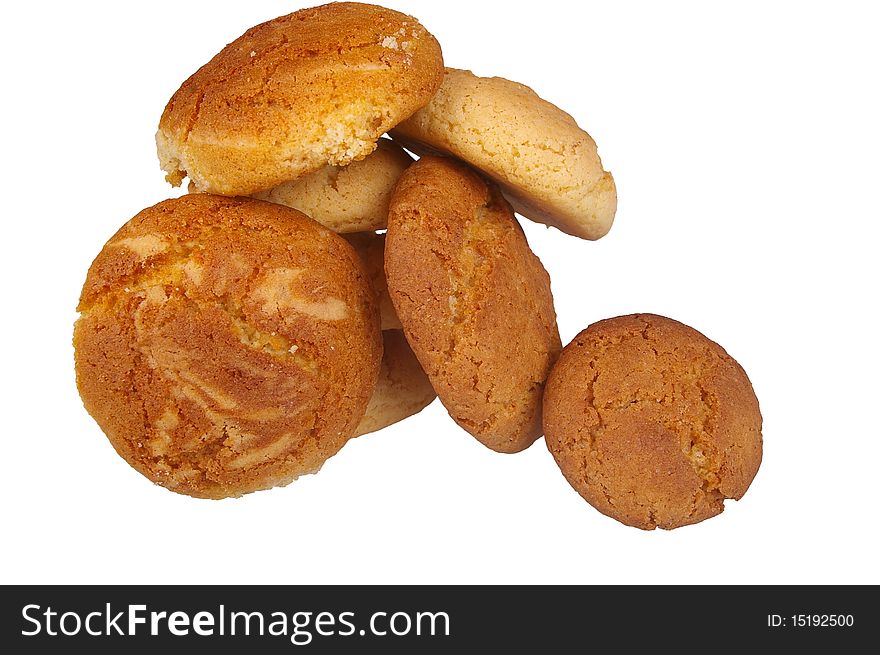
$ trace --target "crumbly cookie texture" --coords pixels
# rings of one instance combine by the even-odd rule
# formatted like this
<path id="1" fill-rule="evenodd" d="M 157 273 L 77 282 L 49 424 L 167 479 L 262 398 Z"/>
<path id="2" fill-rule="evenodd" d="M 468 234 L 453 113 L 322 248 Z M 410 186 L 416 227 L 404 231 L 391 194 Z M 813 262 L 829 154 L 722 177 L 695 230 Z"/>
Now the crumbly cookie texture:
<path id="1" fill-rule="evenodd" d="M 540 97 L 529 87 L 499 77 L 479 78 L 469 71 L 447 68 L 443 84 L 430 102 L 391 132 L 393 138 L 419 154 L 438 152 L 451 154 L 475 166 L 498 182 L 516 211 L 530 219 L 556 227 L 566 233 L 586 239 L 597 239 L 609 232 L 616 212 L 617 200 L 615 183 L 610 173 L 604 170 L 594 141 L 568 114 Z"/>
<path id="2" fill-rule="evenodd" d="M 389 295 L 384 267 L 385 235 L 373 232 L 364 232 L 344 235 L 346 239 L 352 245 L 361 258 L 375 293 L 380 315 L 380 319 L 382 330 L 401 330 L 402 326 Z"/>
<path id="3" fill-rule="evenodd" d="M 328 166 L 295 180 L 288 181 L 268 191 L 257 193 L 254 197 L 285 205 L 299 210 L 337 233 L 353 233 L 386 229 L 390 197 L 397 180 L 413 160 L 401 147 L 388 139 L 380 139 L 377 143 L 377 149 L 365 158 L 345 166 Z"/>
<path id="4" fill-rule="evenodd" d="M 723 512 L 725 499 L 741 499 L 756 474 L 762 459 L 762 419 L 757 399 L 745 371 L 718 345 L 690 327 L 661 316 L 645 314 L 607 319 L 585 329 L 565 348 L 548 381 L 544 399 L 544 426 L 546 443 L 569 483 L 596 509 L 628 525 L 645 529 L 670 529 L 702 521 Z"/>
<path id="5" fill-rule="evenodd" d="M 384 352 L 379 377 L 363 418 L 356 429 L 354 436 L 375 432 L 416 414 L 426 407 L 436 398 L 436 394 L 425 373 L 400 330 L 384 330 L 383 335 Z"/>
<path id="6" fill-rule="evenodd" d="M 530 248 L 506 201 L 492 183 L 488 183 L 463 164 L 447 159 L 424 157 L 404 172 L 392 197 L 385 251 L 385 266 L 389 291 L 407 339 L 453 420 L 487 446 L 499 452 L 516 452 L 528 447 L 541 433 L 541 399 L 544 382 L 561 348 L 548 275 Z"/>
<path id="7" fill-rule="evenodd" d="M 377 311 L 365 271 L 355 251 L 341 238 L 295 210 L 255 200 L 197 194 L 163 202 L 138 214 L 113 236 L 92 264 L 82 291 L 74 333 L 77 384 L 85 406 L 123 459 L 152 481 L 180 493 L 207 498 L 224 498 L 288 483 L 300 475 L 314 472 L 347 442 L 362 417 L 377 379 L 382 350 Z"/>
<path id="8" fill-rule="evenodd" d="M 168 181 L 177 186 L 188 175 L 198 191 L 231 195 L 251 195 L 330 165 L 345 166 L 372 153 L 380 136 L 426 103 L 442 82 L 443 64 L 439 43 L 412 16 L 369 4 L 342 2 L 298 11 L 251 28 L 185 81 L 165 107 L 156 137 L 159 159 Z"/>

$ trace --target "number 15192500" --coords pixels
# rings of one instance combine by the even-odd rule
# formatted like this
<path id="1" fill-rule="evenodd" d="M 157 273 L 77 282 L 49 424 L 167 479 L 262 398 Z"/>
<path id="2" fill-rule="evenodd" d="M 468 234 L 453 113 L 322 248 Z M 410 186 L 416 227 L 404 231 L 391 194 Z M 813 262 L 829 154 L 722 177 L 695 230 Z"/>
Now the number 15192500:
<path id="1" fill-rule="evenodd" d="M 768 627 L 852 627 L 854 624 L 854 616 L 850 614 L 793 614 L 788 616 L 784 616 L 779 614 L 767 614 L 767 623 Z"/>

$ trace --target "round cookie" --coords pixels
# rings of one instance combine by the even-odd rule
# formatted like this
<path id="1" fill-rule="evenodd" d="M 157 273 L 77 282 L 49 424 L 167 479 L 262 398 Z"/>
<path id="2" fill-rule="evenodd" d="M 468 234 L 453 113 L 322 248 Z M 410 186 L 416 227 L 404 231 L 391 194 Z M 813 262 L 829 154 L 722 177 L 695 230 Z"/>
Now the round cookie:
<path id="1" fill-rule="evenodd" d="M 488 183 L 462 163 L 435 157 L 423 157 L 403 174 L 392 197 L 386 238 L 385 263 L 389 292 L 409 342 L 438 395 L 455 421 L 489 448 L 510 453 L 526 449 L 541 433 L 541 399 L 544 382 L 561 348 L 548 275 L 531 249 L 511 209 L 494 184 Z"/>
<path id="2" fill-rule="evenodd" d="M 599 239 L 610 230 L 618 201 L 612 175 L 603 170 L 595 142 L 568 114 L 541 98 L 529 87 L 501 78 L 481 78 L 468 71 L 447 68 L 443 84 L 430 102 L 390 133 L 413 151 L 421 153 L 435 151 L 452 154 L 475 166 L 498 182 L 516 211 L 528 218 L 555 227 L 569 234 L 587 239 Z"/>
<path id="3" fill-rule="evenodd" d="M 355 249 L 361 258 L 375 292 L 380 314 L 380 321 L 382 330 L 401 330 L 402 326 L 389 295 L 384 267 L 385 235 L 372 232 L 364 232 L 344 235 L 346 239 Z"/>
<path id="4" fill-rule="evenodd" d="M 270 190 L 257 193 L 254 197 L 285 205 L 301 211 L 315 220 L 338 233 L 347 233 L 373 231 L 386 228 L 389 202 L 394 187 L 401 174 L 414 160 L 399 146 L 387 138 L 377 141 L 377 149 L 362 160 L 353 162 L 347 166 L 326 166 L 319 170 L 294 180 L 285 182 Z"/>
<path id="5" fill-rule="evenodd" d="M 255 26 L 227 46 L 183 83 L 169 101 L 161 117 L 156 138 L 159 160 L 169 182 L 176 186 L 188 175 L 198 191 L 234 195 L 251 195 L 329 165 L 345 165 L 371 154 L 380 136 L 426 103 L 442 82 L 443 64 L 439 43 L 413 17 L 374 5 L 342 2 L 299 11 Z"/>
<path id="6" fill-rule="evenodd" d="M 384 351 L 378 379 L 364 416 L 354 432 L 354 437 L 377 431 L 418 413 L 432 402 L 437 395 L 425 373 L 400 330 L 384 330 L 383 335 Z"/>
<path id="7" fill-rule="evenodd" d="M 741 499 L 760 466 L 762 454 L 762 420 L 757 399 L 745 371 L 718 345 L 690 327 L 661 316 L 643 314 L 608 319 L 589 326 L 565 348 L 549 378 L 544 397 L 544 426 L 546 443 L 569 483 L 596 509 L 628 525 L 645 529 L 670 529 L 702 521 L 723 512 L 725 498 Z"/>
<path id="8" fill-rule="evenodd" d="M 367 277 L 355 252 L 342 238 L 295 210 L 257 200 L 197 194 L 166 201 L 137 214 L 110 239 L 90 267 L 80 299 L 74 337 L 77 383 L 83 402 L 119 454 L 133 467 L 154 482 L 180 493 L 207 498 L 229 497 L 288 483 L 300 475 L 314 472 L 346 443 L 361 420 L 377 378 L 382 350 L 377 311 Z"/>

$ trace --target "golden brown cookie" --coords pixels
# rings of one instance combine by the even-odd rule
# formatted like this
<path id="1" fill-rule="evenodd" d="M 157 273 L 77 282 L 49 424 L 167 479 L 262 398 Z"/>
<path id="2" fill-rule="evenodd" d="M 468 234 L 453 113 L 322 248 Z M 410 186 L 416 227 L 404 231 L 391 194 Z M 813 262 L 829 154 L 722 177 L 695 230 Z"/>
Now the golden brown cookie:
<path id="1" fill-rule="evenodd" d="M 426 103 L 442 81 L 443 65 L 439 43 L 413 17 L 374 5 L 340 2 L 303 10 L 260 24 L 232 42 L 187 80 L 169 101 L 162 115 L 156 137 L 159 160 L 169 182 L 177 186 L 188 175 L 198 191 L 234 195 L 251 195 L 330 165 L 347 165 L 372 153 L 380 136 Z"/>
<path id="2" fill-rule="evenodd" d="M 447 68 L 444 82 L 430 103 L 392 131 L 392 136 L 420 154 L 433 150 L 455 155 L 483 171 L 499 183 L 516 211 L 530 219 L 556 227 L 566 233 L 587 239 L 598 239 L 609 231 L 616 211 L 617 199 L 614 181 L 610 173 L 604 171 L 594 141 L 568 114 L 541 98 L 529 87 L 501 78 L 481 78 L 468 71 Z"/>
<path id="3" fill-rule="evenodd" d="M 254 197 L 285 205 L 301 211 L 315 220 L 338 233 L 347 233 L 373 231 L 386 228 L 389 201 L 394 187 L 401 174 L 414 160 L 399 146 L 387 138 L 377 141 L 377 149 L 365 158 L 345 166 L 328 166 L 295 180 L 288 181 L 268 191 L 257 193 Z"/>
<path id="4" fill-rule="evenodd" d="M 372 232 L 365 232 L 344 235 L 346 239 L 355 248 L 356 252 L 360 255 L 376 295 L 377 304 L 380 312 L 382 330 L 400 330 L 402 326 L 392 303 L 388 290 L 384 267 L 385 235 Z"/>
<path id="5" fill-rule="evenodd" d="M 90 267 L 80 300 L 74 335 L 78 387 L 85 406 L 122 457 L 149 479 L 176 492 L 204 498 L 223 498 L 286 484 L 302 474 L 314 472 L 346 443 L 361 420 L 377 378 L 382 349 L 377 312 L 366 274 L 355 251 L 342 238 L 295 210 L 256 200 L 198 194 L 165 201 L 138 214 L 112 237 Z"/>
<path id="6" fill-rule="evenodd" d="M 384 330 L 383 335 L 384 351 L 378 380 L 364 415 L 353 436 L 358 436 L 377 431 L 418 413 L 432 402 L 437 395 L 425 373 L 400 330 Z"/>
<path id="7" fill-rule="evenodd" d="M 741 499 L 760 466 L 762 455 L 762 420 L 757 399 L 745 371 L 718 345 L 690 327 L 661 316 L 643 314 L 608 319 L 589 326 L 565 348 L 548 381 L 544 399 L 544 426 L 546 443 L 569 483 L 596 509 L 628 525 L 646 529 L 670 529 L 702 521 L 723 512 L 725 498 Z"/>
<path id="8" fill-rule="evenodd" d="M 385 251 L 385 263 L 389 292 L 408 340 L 445 407 L 456 422 L 491 449 L 501 452 L 516 452 L 528 447 L 541 433 L 541 398 L 546 377 L 561 348 L 548 276 L 537 257 L 530 251 L 526 238 L 499 190 L 462 164 L 449 159 L 423 157 L 403 174 L 392 197 Z"/>

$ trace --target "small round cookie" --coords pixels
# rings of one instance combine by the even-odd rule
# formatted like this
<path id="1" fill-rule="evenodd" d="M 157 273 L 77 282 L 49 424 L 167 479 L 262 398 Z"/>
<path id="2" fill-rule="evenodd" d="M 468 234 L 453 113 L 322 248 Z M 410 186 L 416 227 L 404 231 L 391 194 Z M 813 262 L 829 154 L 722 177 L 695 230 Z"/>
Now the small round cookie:
<path id="1" fill-rule="evenodd" d="M 392 303 L 388 290 L 384 266 L 385 235 L 372 232 L 363 232 L 343 235 L 346 239 L 355 249 L 361 258 L 375 293 L 380 315 L 381 330 L 401 330 L 402 326 Z"/>
<path id="2" fill-rule="evenodd" d="M 439 43 L 412 16 L 369 4 L 339 2 L 299 11 L 256 26 L 228 45 L 189 78 L 171 98 L 162 115 L 156 137 L 159 160 L 169 182 L 177 186 L 188 175 L 198 191 L 228 195 L 250 195 L 330 165 L 347 165 L 372 153 L 380 136 L 429 101 L 443 79 L 443 63 Z"/>
<path id="3" fill-rule="evenodd" d="M 301 211 L 315 220 L 338 233 L 347 233 L 373 231 L 386 228 L 389 203 L 392 191 L 401 174 L 414 160 L 399 146 L 390 140 L 382 138 L 377 143 L 377 149 L 365 158 L 345 166 L 326 166 L 319 170 L 294 180 L 288 181 L 270 190 L 252 195 L 257 198 L 285 205 Z"/>
<path id="4" fill-rule="evenodd" d="M 362 417 L 377 379 L 382 350 L 377 311 L 366 274 L 354 250 L 340 237 L 295 210 L 257 200 L 197 194 L 166 201 L 140 212 L 112 237 L 90 267 L 81 296 L 74 333 L 77 384 L 85 406 L 123 459 L 152 481 L 180 493 L 203 498 L 224 498 L 285 484 L 301 475 L 314 472 L 347 442 Z"/>
<path id="5" fill-rule="evenodd" d="M 384 330 L 383 335 L 384 351 L 378 379 L 364 415 L 354 433 L 354 437 L 377 431 L 416 414 L 426 407 L 436 398 L 436 394 L 425 373 L 400 330 Z"/>
<path id="6" fill-rule="evenodd" d="M 392 136 L 417 153 L 436 151 L 452 154 L 475 166 L 498 182 L 516 211 L 528 218 L 557 228 L 566 233 L 586 239 L 599 239 L 610 230 L 618 201 L 612 175 L 603 170 L 595 142 L 568 114 L 541 98 L 529 87 L 501 78 L 481 78 L 468 71 L 447 68 L 444 82 L 429 104 L 391 131 Z"/>
<path id="7" fill-rule="evenodd" d="M 565 348 L 549 378 L 544 397 L 544 426 L 546 443 L 569 483 L 597 510 L 628 525 L 644 529 L 670 529 L 702 521 L 723 512 L 725 498 L 741 499 L 756 474 L 762 459 L 762 420 L 757 399 L 745 371 L 718 345 L 690 327 L 661 316 L 645 314 L 608 319 L 589 326 Z"/>
<path id="8" fill-rule="evenodd" d="M 392 197 L 384 260 L 389 292 L 409 342 L 441 400 L 454 420 L 482 443 L 495 451 L 510 453 L 525 449 L 541 435 L 541 399 L 545 380 L 561 348 L 548 275 L 531 249 L 510 207 L 496 187 L 459 162 L 446 158 L 424 157 L 404 172 Z"/>

